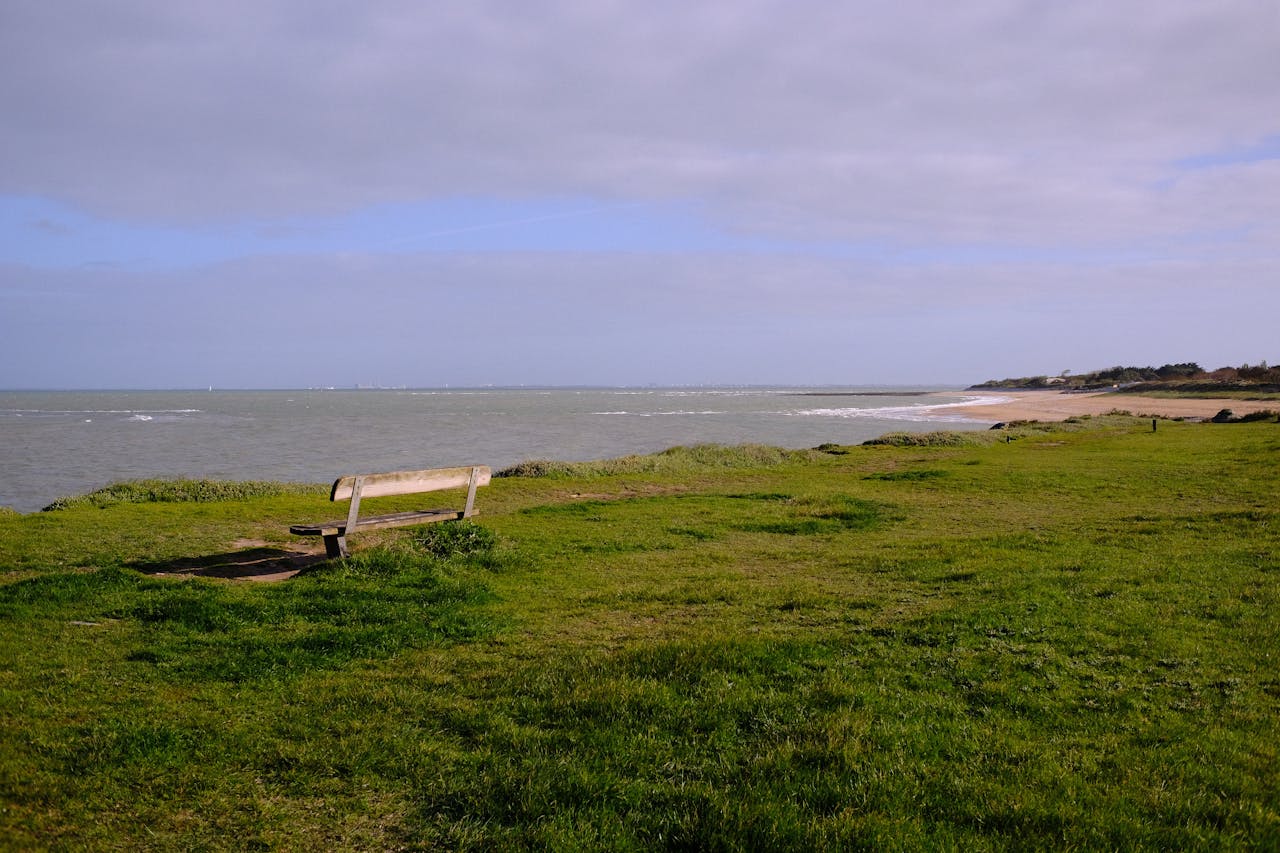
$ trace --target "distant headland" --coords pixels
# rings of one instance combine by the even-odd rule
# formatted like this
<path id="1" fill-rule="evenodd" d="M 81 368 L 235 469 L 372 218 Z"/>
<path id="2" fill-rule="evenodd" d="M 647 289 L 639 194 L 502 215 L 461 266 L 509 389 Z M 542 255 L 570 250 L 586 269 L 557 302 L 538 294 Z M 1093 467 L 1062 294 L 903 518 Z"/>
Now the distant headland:
<path id="1" fill-rule="evenodd" d="M 1031 390 L 1098 391 L 1117 389 L 1140 393 L 1160 391 L 1207 396 L 1224 392 L 1256 391 L 1267 394 L 1280 393 L 1280 367 L 1269 367 L 1265 360 L 1256 365 L 1244 364 L 1238 367 L 1223 367 L 1207 371 L 1195 362 L 1168 364 L 1157 367 L 1118 366 L 1079 374 L 1066 371 L 1056 376 L 1044 375 L 990 380 L 971 386 L 969 390 Z"/>

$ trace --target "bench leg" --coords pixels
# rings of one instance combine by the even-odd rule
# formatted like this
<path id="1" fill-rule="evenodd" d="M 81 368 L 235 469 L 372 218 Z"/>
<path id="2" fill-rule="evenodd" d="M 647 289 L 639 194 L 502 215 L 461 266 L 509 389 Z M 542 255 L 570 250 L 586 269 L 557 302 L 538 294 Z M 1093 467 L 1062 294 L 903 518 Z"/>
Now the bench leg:
<path id="1" fill-rule="evenodd" d="M 326 556 L 331 559 L 349 556 L 345 540 L 345 536 L 337 535 L 327 535 L 323 537 L 326 551 Z"/>

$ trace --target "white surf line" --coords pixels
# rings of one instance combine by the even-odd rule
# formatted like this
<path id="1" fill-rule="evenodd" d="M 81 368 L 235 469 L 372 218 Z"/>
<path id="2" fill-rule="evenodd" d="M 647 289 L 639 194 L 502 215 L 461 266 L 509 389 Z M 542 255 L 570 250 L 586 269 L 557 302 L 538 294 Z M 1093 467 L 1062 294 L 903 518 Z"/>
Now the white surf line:
<path id="1" fill-rule="evenodd" d="M 964 399 L 958 402 L 932 405 L 921 407 L 930 418 L 952 422 L 985 422 L 991 420 L 990 418 L 969 417 L 962 415 L 954 415 L 938 414 L 938 410 L 966 407 L 976 407 L 996 405 L 1013 402 L 1015 398 L 1004 396 L 977 396 Z"/>
<path id="2" fill-rule="evenodd" d="M 859 419 L 863 418 L 922 422 L 935 421 L 960 422 L 984 422 L 989 419 L 968 417 L 963 415 L 947 415 L 944 410 L 961 407 L 995 405 L 1010 402 L 1014 398 L 998 396 L 972 396 L 953 403 L 941 403 L 918 406 L 899 406 L 868 408 L 832 408 L 810 409 L 784 413 L 802 416 L 820 416 Z"/>

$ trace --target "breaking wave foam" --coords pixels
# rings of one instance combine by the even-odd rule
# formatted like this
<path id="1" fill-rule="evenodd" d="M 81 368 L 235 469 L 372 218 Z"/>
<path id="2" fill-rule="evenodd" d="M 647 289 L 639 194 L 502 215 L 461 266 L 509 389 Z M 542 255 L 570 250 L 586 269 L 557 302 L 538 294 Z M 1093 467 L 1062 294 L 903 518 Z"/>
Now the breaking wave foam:
<path id="1" fill-rule="evenodd" d="M 592 415 L 603 416 L 625 416 L 648 417 L 716 415 L 726 414 L 724 412 L 711 410 L 702 411 L 680 410 L 645 412 L 637 412 L 625 411 L 607 411 L 593 412 Z"/>
<path id="2" fill-rule="evenodd" d="M 971 422 L 977 420 L 963 415 L 945 415 L 945 410 L 961 407 L 992 405 L 1009 402 L 1011 398 L 995 396 L 976 396 L 965 398 L 957 402 L 909 406 L 897 406 L 866 408 L 824 408 L 797 410 L 785 414 L 800 416 L 825 417 L 860 419 L 895 420 L 917 422 Z"/>

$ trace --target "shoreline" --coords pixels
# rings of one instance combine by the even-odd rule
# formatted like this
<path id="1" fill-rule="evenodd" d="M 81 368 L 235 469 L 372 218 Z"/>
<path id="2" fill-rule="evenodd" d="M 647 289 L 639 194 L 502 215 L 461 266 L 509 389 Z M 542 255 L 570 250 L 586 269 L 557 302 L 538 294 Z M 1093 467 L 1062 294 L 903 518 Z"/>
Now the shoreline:
<path id="1" fill-rule="evenodd" d="M 950 417 L 959 415 L 976 422 L 995 423 L 1020 420 L 1060 421 L 1073 416 L 1105 414 L 1113 410 L 1127 410 L 1137 415 L 1182 418 L 1210 419 L 1222 409 L 1229 409 L 1237 416 L 1267 409 L 1280 409 L 1280 400 L 1243 400 L 1228 398 L 1161 398 L 1126 395 L 1108 391 L 1082 393 L 1051 390 L 1007 391 L 997 397 L 995 402 L 980 402 L 952 405 L 936 410 L 936 415 Z"/>

